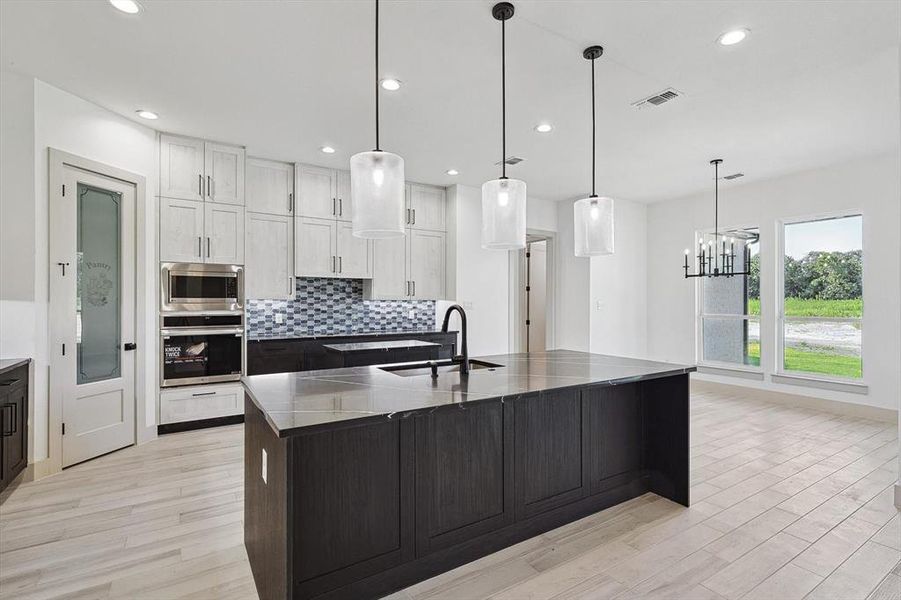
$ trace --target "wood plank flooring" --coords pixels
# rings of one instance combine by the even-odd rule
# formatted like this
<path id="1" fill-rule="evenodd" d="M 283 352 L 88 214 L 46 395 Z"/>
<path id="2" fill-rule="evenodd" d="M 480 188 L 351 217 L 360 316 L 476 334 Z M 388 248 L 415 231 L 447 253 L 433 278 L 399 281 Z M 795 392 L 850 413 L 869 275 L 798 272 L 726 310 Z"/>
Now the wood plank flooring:
<path id="1" fill-rule="evenodd" d="M 901 518 L 892 503 L 892 486 L 897 478 L 897 429 L 895 425 L 761 402 L 741 396 L 707 392 L 692 396 L 692 507 L 688 509 L 649 494 L 526 541 L 392 595 L 393 600 L 672 598 L 696 600 L 772 599 L 901 600 Z M 173 598 L 252 599 L 256 596 L 242 541 L 242 426 L 168 435 L 144 446 L 126 449 L 8 492 L 0 511 L 0 599 Z"/>

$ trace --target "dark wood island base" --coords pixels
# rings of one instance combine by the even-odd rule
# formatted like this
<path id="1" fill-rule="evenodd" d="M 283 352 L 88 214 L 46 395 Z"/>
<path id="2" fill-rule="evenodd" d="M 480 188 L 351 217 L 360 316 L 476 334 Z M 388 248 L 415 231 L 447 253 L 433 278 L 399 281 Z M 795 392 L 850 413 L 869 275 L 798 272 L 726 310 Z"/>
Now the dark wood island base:
<path id="1" fill-rule="evenodd" d="M 577 385 L 442 405 L 375 418 L 368 416 L 277 432 L 249 393 L 245 403 L 245 543 L 259 594 L 263 600 L 286 598 L 376 598 L 649 491 L 689 506 L 689 376 L 684 373 L 646 378 L 630 383 Z"/>

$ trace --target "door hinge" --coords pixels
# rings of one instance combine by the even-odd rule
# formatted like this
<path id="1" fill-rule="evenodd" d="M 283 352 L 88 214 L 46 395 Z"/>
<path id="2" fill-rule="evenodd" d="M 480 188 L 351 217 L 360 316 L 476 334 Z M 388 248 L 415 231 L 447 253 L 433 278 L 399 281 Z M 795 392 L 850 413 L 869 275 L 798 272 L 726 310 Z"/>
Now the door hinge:
<path id="1" fill-rule="evenodd" d="M 65 435 L 66 431 L 66 426 L 64 422 L 62 424 L 62 435 Z"/>
<path id="2" fill-rule="evenodd" d="M 64 183 L 62 186 L 62 196 L 65 197 L 66 188 Z"/>
<path id="3" fill-rule="evenodd" d="M 530 292 L 531 289 L 530 286 L 526 286 L 525 290 L 528 292 Z"/>
<path id="4" fill-rule="evenodd" d="M 531 253 L 529 252 L 527 252 L 526 255 L 527 258 L 530 258 L 531 257 Z"/>
<path id="5" fill-rule="evenodd" d="M 530 320 L 527 319 L 526 321 L 526 325 L 529 326 L 530 326 Z"/>

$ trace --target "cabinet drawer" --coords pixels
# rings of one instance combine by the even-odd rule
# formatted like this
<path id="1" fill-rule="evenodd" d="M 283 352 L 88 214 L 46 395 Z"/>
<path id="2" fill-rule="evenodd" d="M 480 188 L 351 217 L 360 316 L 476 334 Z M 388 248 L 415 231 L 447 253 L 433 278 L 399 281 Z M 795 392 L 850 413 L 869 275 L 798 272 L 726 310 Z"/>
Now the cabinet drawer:
<path id="1" fill-rule="evenodd" d="M 160 425 L 243 414 L 243 386 L 238 384 L 221 386 L 196 386 L 160 391 Z"/>

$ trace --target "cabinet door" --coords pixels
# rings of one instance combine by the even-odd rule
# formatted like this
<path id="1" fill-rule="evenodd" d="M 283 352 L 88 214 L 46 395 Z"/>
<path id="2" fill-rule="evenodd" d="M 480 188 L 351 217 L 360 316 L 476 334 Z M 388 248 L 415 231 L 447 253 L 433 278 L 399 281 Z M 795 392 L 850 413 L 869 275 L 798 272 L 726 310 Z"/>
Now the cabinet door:
<path id="1" fill-rule="evenodd" d="M 337 216 L 339 220 L 351 222 L 353 215 L 351 197 L 351 180 L 349 171 L 336 171 L 336 178 Z"/>
<path id="2" fill-rule="evenodd" d="M 297 194 L 297 206 L 295 212 L 296 216 L 323 218 L 335 218 L 337 213 L 335 170 L 307 165 L 296 165 L 296 183 L 295 190 Z"/>
<path id="3" fill-rule="evenodd" d="M 166 424 L 184 422 L 243 414 L 243 400 L 244 394 L 242 385 L 200 386 L 194 386 L 160 391 L 160 424 Z"/>
<path id="4" fill-rule="evenodd" d="M 160 260 L 164 262 L 202 262 L 205 250 L 203 246 L 204 204 L 196 201 L 160 198 Z"/>
<path id="5" fill-rule="evenodd" d="M 643 411 L 639 383 L 590 389 L 583 392 L 587 400 L 590 447 L 589 464 L 591 493 L 598 493 L 625 483 L 636 477 L 640 477 L 643 464 Z"/>
<path id="6" fill-rule="evenodd" d="M 283 216 L 247 212 L 246 220 L 245 293 L 247 299 L 290 299 L 294 297 L 294 284 L 293 217 Z"/>
<path id="7" fill-rule="evenodd" d="M 205 186 L 206 200 L 224 204 L 244 205 L 245 152 L 243 148 L 207 142 L 204 149 L 205 163 Z"/>
<path id="8" fill-rule="evenodd" d="M 205 184 L 203 180 L 204 168 L 204 142 L 200 140 L 162 134 L 160 138 L 160 197 L 199 201 L 203 201 L 203 189 Z"/>
<path id="9" fill-rule="evenodd" d="M 349 278 L 372 278 L 372 246 L 371 241 L 353 236 L 352 223 L 340 221 L 337 224 L 337 236 L 338 276 Z"/>
<path id="10" fill-rule="evenodd" d="M 332 219 L 320 219 L 304 217 L 295 217 L 295 274 L 299 277 L 333 277 L 337 275 L 337 222 Z"/>
<path id="11" fill-rule="evenodd" d="M 205 263 L 233 264 L 244 264 L 244 208 L 238 206 L 214 203 L 204 203 Z"/>
<path id="12" fill-rule="evenodd" d="M 253 212 L 287 216 L 293 214 L 294 168 L 292 164 L 253 158 L 247 158 L 245 201 L 246 210 Z"/>
<path id="13" fill-rule="evenodd" d="M 2 438 L 3 452 L 3 465 L 4 477 L 10 481 L 27 465 L 27 435 L 26 431 L 27 421 L 26 417 L 27 405 L 27 387 L 22 384 L 12 388 L 0 405 L 6 414 L 5 418 L 11 420 L 4 423 L 6 436 Z"/>
<path id="14" fill-rule="evenodd" d="M 417 299 L 442 299 L 445 294 L 445 275 L 446 271 L 445 260 L 445 233 L 441 232 L 408 229 L 409 249 L 408 253 L 409 261 L 409 276 L 412 286 L 412 298 Z"/>
<path id="15" fill-rule="evenodd" d="M 413 228 L 440 231 L 445 231 L 446 227 L 445 209 L 446 205 L 444 188 L 415 184 L 410 184 L 410 201 L 411 215 L 410 224 Z"/>
<path id="16" fill-rule="evenodd" d="M 413 558 L 413 448 L 412 419 L 395 419 L 387 422 L 291 437 L 289 464 L 295 464 L 289 510 L 294 561 L 293 565 L 294 597 L 311 598 L 351 581 L 374 575 Z"/>
<path id="17" fill-rule="evenodd" d="M 512 468 L 513 415 L 509 403 L 496 401 L 452 410 L 444 410 L 416 418 L 416 543 L 418 556 L 476 537 L 511 523 L 513 519 Z"/>
<path id="18" fill-rule="evenodd" d="M 408 277 L 406 271 L 406 253 L 407 241 L 406 237 L 378 239 L 372 241 L 372 280 L 368 288 L 368 297 L 374 299 L 407 299 L 409 292 Z"/>
<path id="19" fill-rule="evenodd" d="M 584 429 L 583 405 L 580 390 L 559 390 L 526 395 L 514 401 L 515 443 L 515 494 L 516 516 L 518 520 L 576 501 L 586 495 L 588 472 L 583 456 L 587 454 L 587 433 Z"/>

